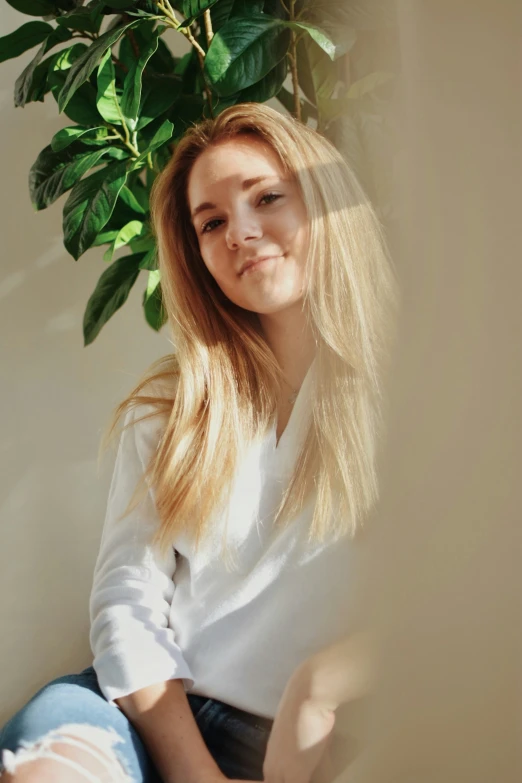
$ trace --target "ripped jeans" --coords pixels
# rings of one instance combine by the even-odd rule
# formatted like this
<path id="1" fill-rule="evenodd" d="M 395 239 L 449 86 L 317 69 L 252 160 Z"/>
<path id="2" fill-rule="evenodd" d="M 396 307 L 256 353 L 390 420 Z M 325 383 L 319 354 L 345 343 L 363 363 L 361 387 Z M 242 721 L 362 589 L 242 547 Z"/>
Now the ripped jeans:
<path id="1" fill-rule="evenodd" d="M 0 771 L 14 772 L 16 767 L 35 758 L 52 757 L 83 774 L 86 781 L 97 783 L 98 777 L 69 758 L 52 752 L 49 746 L 58 742 L 76 746 L 89 751 L 110 769 L 114 783 L 163 783 L 137 732 L 121 710 L 107 702 L 99 688 L 96 674 L 92 666 L 79 673 L 63 676 L 47 684 L 18 712 L 12 717 L 0 732 Z M 249 780 L 263 780 L 262 767 L 272 721 L 255 716 L 216 700 L 188 693 L 188 700 L 197 724 L 209 751 L 224 775 L 230 778 Z M 82 743 L 82 737 L 88 744 Z"/>

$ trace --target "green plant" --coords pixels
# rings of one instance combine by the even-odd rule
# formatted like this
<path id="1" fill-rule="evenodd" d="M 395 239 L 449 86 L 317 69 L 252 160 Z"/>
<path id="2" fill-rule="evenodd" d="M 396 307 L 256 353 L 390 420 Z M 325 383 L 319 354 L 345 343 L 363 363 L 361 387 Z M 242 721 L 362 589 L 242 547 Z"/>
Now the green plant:
<path id="1" fill-rule="evenodd" d="M 391 0 L 177 0 L 42 0 L 7 0 L 18 12 L 42 19 L 25 22 L 17 31 L 0 38 L 0 63 L 39 45 L 36 55 L 15 82 L 15 106 L 41 101 L 50 93 L 63 113 L 74 123 L 58 131 L 39 155 L 29 173 L 30 197 L 35 210 L 45 209 L 69 191 L 63 210 L 64 246 L 76 261 L 91 247 L 105 246 L 103 258 L 108 264 L 87 304 L 84 320 L 84 344 L 91 344 L 109 318 L 123 305 L 142 270 L 148 276 L 142 303 L 147 324 L 158 331 L 165 321 L 154 239 L 150 230 L 149 193 L 155 177 L 161 171 L 187 126 L 203 117 L 214 116 L 229 105 L 245 101 L 264 102 L 275 97 L 301 121 L 314 124 L 341 147 L 348 137 L 355 157 L 362 155 L 356 122 L 358 104 L 390 80 L 390 73 L 367 64 L 353 81 L 347 79 L 347 58 L 365 36 L 392 29 Z M 171 29 L 183 36 L 190 48 L 182 57 L 174 57 L 164 38 Z M 129 253 L 114 256 L 122 248 Z"/>

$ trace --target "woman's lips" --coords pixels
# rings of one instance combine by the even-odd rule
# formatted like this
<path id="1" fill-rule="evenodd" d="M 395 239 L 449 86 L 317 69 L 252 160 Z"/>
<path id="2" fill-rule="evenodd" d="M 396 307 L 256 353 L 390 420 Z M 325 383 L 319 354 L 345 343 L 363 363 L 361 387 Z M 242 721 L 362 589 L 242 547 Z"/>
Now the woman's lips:
<path id="1" fill-rule="evenodd" d="M 274 256 L 263 256 L 258 259 L 247 262 L 240 272 L 240 276 L 248 274 L 261 267 L 265 266 L 267 262 L 273 261 L 279 259 L 281 256 L 272 255 Z"/>

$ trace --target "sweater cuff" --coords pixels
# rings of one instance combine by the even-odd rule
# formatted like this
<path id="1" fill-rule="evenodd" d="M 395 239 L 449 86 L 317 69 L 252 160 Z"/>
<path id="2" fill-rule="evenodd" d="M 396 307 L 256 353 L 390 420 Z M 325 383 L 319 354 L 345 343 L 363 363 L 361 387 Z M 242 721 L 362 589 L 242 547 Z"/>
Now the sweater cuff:
<path id="1" fill-rule="evenodd" d="M 184 659 L 180 650 L 176 649 L 171 652 L 157 648 L 153 657 L 137 649 L 130 652 L 128 649 L 112 650 L 94 659 L 93 666 L 97 676 L 99 686 L 106 700 L 111 704 L 118 707 L 114 700 L 128 695 L 138 690 L 153 684 L 174 679 L 182 679 L 186 691 L 190 690 L 195 683 L 190 670 Z"/>

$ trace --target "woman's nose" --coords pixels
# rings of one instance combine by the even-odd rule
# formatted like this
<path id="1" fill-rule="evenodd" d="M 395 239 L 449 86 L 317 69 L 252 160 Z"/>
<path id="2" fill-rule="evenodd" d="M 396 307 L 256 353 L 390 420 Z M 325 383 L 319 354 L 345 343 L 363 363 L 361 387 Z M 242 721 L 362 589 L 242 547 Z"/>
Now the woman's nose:
<path id="1" fill-rule="evenodd" d="M 226 230 L 226 238 L 227 244 L 230 249 L 234 249 L 244 244 L 258 239 L 262 237 L 262 228 L 260 222 L 254 216 L 246 215 L 230 216 Z"/>

